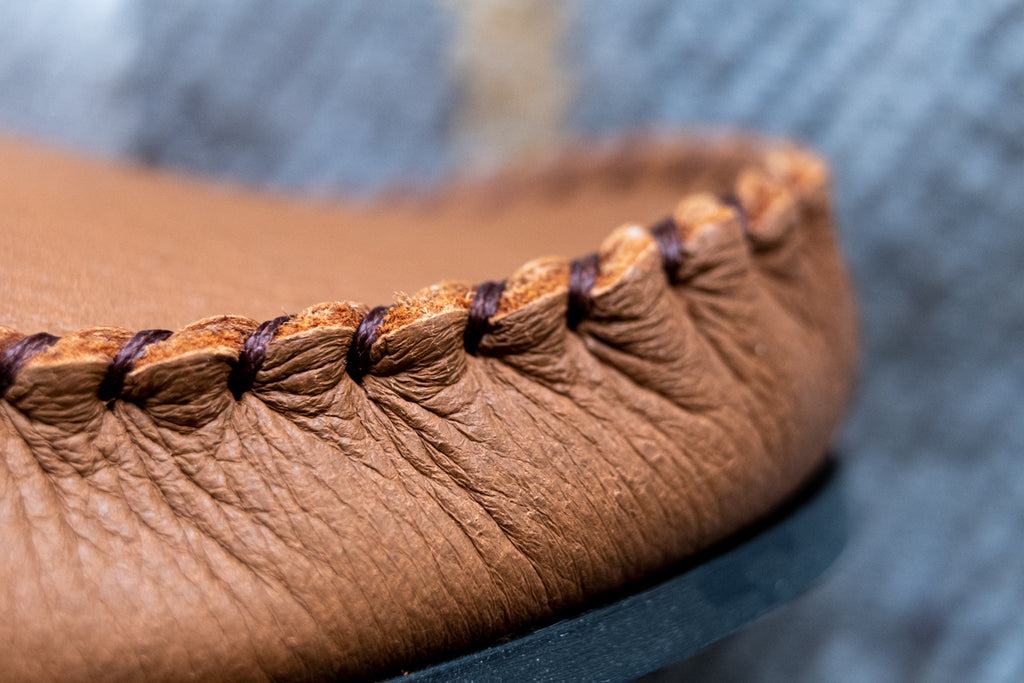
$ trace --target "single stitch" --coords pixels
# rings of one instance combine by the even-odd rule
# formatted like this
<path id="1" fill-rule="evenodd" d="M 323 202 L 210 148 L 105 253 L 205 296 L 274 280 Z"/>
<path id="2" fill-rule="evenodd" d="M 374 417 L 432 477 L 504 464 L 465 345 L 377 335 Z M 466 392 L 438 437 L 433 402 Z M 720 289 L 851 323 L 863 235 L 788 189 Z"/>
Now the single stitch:
<path id="1" fill-rule="evenodd" d="M 237 362 L 232 369 L 228 379 L 228 387 L 236 399 L 240 399 L 245 392 L 251 389 L 256 376 L 263 364 L 268 346 L 273 339 L 278 328 L 284 323 L 291 319 L 291 315 L 284 315 L 264 322 L 247 337 L 244 343 Z"/>
<path id="2" fill-rule="evenodd" d="M 490 327 L 490 320 L 497 311 L 500 301 L 506 285 L 506 281 L 489 281 L 479 284 L 474 293 L 464 333 L 464 345 L 467 352 L 475 355 L 480 342 Z"/>
<path id="3" fill-rule="evenodd" d="M 589 314 L 592 302 L 590 293 L 595 284 L 599 268 L 599 257 L 597 253 L 593 253 L 586 256 L 573 260 L 570 265 L 570 271 L 567 316 L 567 321 L 569 329 L 575 329 L 582 320 Z"/>
<path id="4" fill-rule="evenodd" d="M 25 337 L 14 343 L 0 355 L 0 399 L 4 396 L 9 388 L 14 384 L 18 371 L 36 354 L 48 348 L 58 341 L 59 337 L 46 333 L 37 333 Z"/>
<path id="5" fill-rule="evenodd" d="M 140 357 L 150 345 L 164 340 L 172 335 L 171 330 L 151 329 L 138 332 L 120 349 L 108 366 L 107 372 L 98 389 L 97 395 L 101 401 L 110 402 L 119 398 L 126 378 L 133 368 L 136 360 Z"/>
<path id="6" fill-rule="evenodd" d="M 370 350 L 377 338 L 377 331 L 388 310 L 388 306 L 377 306 L 364 317 L 357 328 L 348 351 L 346 369 L 353 380 L 359 382 L 368 371 L 370 363 Z"/>
<path id="7" fill-rule="evenodd" d="M 750 238 L 752 235 L 750 228 L 749 214 L 737 195 L 733 192 L 720 197 L 721 202 L 733 209 L 744 235 Z"/>
<path id="8" fill-rule="evenodd" d="M 649 229 L 657 244 L 662 258 L 662 265 L 670 283 L 674 284 L 678 283 L 678 271 L 682 263 L 682 245 L 675 220 L 670 216 L 660 221 Z"/>

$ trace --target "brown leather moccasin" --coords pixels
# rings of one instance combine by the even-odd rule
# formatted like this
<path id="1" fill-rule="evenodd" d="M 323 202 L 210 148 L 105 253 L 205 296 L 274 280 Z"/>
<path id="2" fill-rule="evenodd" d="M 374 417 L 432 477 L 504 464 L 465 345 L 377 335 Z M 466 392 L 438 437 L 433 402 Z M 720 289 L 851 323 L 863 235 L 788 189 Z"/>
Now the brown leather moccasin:
<path id="1" fill-rule="evenodd" d="M 565 612 L 701 551 L 770 512 L 819 468 L 850 392 L 856 355 L 854 304 L 830 222 L 827 170 L 819 158 L 791 144 L 750 139 L 642 139 L 577 149 L 532 171 L 506 171 L 487 182 L 457 182 L 437 195 L 341 205 L 280 197 L 68 156 L 11 140 L 0 143 L 0 542 L 0 679 L 216 679 L 354 677 L 392 674 Z M 575 260 L 537 254 L 584 254 Z M 312 304 L 340 294 L 351 300 Z"/>

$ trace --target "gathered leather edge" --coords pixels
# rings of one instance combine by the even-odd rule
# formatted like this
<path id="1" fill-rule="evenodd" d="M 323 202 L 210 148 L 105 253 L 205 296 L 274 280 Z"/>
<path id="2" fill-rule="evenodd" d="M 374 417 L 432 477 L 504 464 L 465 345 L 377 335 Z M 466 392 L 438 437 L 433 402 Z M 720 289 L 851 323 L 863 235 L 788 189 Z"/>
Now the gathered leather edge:
<path id="1" fill-rule="evenodd" d="M 822 201 L 828 186 L 827 166 L 816 155 L 791 143 L 738 137 L 710 143 L 697 141 L 669 144 L 631 140 L 594 152 L 601 158 L 628 150 L 623 168 L 642 174 L 653 168 L 670 167 L 674 153 L 695 144 L 707 146 L 709 154 L 732 145 L 734 154 L 746 154 L 745 165 L 738 169 L 731 192 L 720 196 L 693 193 L 683 198 L 669 217 L 650 228 L 630 224 L 613 231 L 595 254 L 573 260 L 546 258 L 529 261 L 506 280 L 473 286 L 463 282 L 440 282 L 394 302 L 391 306 L 371 308 L 359 302 L 341 301 L 316 304 L 297 314 L 262 323 L 242 316 L 221 315 L 199 320 L 176 331 L 144 330 L 135 334 L 113 326 L 83 329 L 60 338 L 44 333 L 28 335 L 0 326 L 0 400 L 22 400 L 41 387 L 28 376 L 45 369 L 45 377 L 58 378 L 79 369 L 88 376 L 83 382 L 59 382 L 42 393 L 49 395 L 94 394 L 100 405 L 122 400 L 141 401 L 154 395 L 160 387 L 132 387 L 140 372 L 164 379 L 190 370 L 192 360 L 213 359 L 223 362 L 223 371 L 209 376 L 238 399 L 259 382 L 262 360 L 275 346 L 291 345 L 305 337 L 329 336 L 345 356 L 339 363 L 356 382 L 382 360 L 381 341 L 398 332 L 414 333 L 441 315 L 476 336 L 487 335 L 488 326 L 506 316 L 525 311 L 550 296 L 566 296 L 570 328 L 585 314 L 587 299 L 615 289 L 652 244 L 658 245 L 668 279 L 673 282 L 681 254 L 672 252 L 673 235 L 676 247 L 706 227 L 732 217 L 739 221 L 753 250 L 772 247 L 792 229 L 806 203 Z M 569 184 L 595 159 L 573 152 L 534 177 L 540 182 Z M 494 185 L 506 188 L 529 182 L 527 175 L 512 170 L 509 181 Z M 467 353 L 474 353 L 480 339 L 467 340 Z M 491 305 L 477 306 L 485 289 Z"/>

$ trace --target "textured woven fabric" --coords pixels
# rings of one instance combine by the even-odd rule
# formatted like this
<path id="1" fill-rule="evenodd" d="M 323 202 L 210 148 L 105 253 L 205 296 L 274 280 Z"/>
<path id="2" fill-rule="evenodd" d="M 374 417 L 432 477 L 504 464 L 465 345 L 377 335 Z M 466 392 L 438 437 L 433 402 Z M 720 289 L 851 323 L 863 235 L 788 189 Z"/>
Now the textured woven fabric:
<path id="1" fill-rule="evenodd" d="M 557 7 L 558 65 L 571 82 L 557 134 L 610 133 L 647 125 L 736 125 L 805 139 L 833 161 L 840 225 L 861 296 L 866 349 L 860 399 L 839 446 L 846 457 L 853 537 L 840 564 L 821 589 L 668 674 L 711 680 L 1012 680 L 1024 676 L 1024 557 L 1018 541 L 1024 510 L 1024 280 L 1019 273 L 1024 257 L 1024 4 L 997 0 L 972 3 L 869 0 L 859 3 L 771 0 L 761 3 L 580 0 Z M 58 2 L 0 4 L 0 126 L 90 150 L 252 182 L 307 191 L 364 191 L 397 181 L 436 179 L 479 152 L 459 131 L 460 113 L 472 91 L 456 55 L 467 38 L 454 3 L 368 3 L 350 10 L 330 3 L 209 3 L 103 2 L 72 9 Z"/>

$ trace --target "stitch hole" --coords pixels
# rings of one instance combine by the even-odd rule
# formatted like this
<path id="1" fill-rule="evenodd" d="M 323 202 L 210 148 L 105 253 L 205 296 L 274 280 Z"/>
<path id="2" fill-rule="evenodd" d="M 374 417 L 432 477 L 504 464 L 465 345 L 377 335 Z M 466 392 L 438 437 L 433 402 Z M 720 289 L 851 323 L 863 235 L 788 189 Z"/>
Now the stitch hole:
<path id="1" fill-rule="evenodd" d="M 464 345 L 467 352 L 475 355 L 480 342 L 490 327 L 490 320 L 496 313 L 507 282 L 503 281 L 489 281 L 479 284 L 474 293 L 464 333 Z"/>
<path id="2" fill-rule="evenodd" d="M 273 339 L 278 328 L 293 317 L 290 315 L 284 315 L 264 322 L 246 338 L 238 359 L 231 372 L 228 379 L 228 386 L 237 401 L 245 392 L 250 390 L 257 374 L 262 366 L 265 359 L 268 346 Z"/>
<path id="3" fill-rule="evenodd" d="M 592 302 L 590 293 L 596 281 L 599 269 L 599 257 L 597 253 L 593 253 L 586 256 L 573 260 L 570 265 L 567 319 L 568 328 L 575 330 L 580 322 L 590 313 Z"/>
<path id="4" fill-rule="evenodd" d="M 354 381 L 359 382 L 369 370 L 370 362 L 370 350 L 377 338 L 377 331 L 382 322 L 388 310 L 388 306 L 377 306 L 364 317 L 357 328 L 348 351 L 346 369 Z"/>
<path id="5" fill-rule="evenodd" d="M 720 197 L 721 202 L 733 210 L 744 234 L 748 239 L 752 238 L 749 213 L 743 205 L 738 196 L 734 193 L 730 193 Z"/>
<path id="6" fill-rule="evenodd" d="M 650 233 L 657 243 L 662 260 L 662 265 L 670 283 L 678 284 L 678 272 L 682 262 L 682 245 L 675 220 L 671 217 L 666 217 L 650 228 Z"/>

